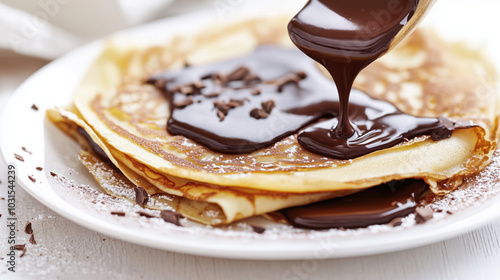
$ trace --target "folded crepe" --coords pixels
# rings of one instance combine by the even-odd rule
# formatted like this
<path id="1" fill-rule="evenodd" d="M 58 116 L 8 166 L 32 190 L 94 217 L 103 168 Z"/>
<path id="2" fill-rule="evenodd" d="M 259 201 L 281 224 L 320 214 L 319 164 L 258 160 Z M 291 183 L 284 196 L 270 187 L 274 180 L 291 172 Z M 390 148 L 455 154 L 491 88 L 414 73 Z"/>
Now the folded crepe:
<path id="1" fill-rule="evenodd" d="M 169 134 L 166 128 L 169 109 L 167 100 L 156 88 L 143 82 L 154 74 L 181 67 L 186 63 L 196 66 L 246 55 L 261 45 L 269 44 L 292 48 L 286 28 L 289 17 L 272 17 L 222 25 L 205 30 L 198 35 L 176 38 L 166 45 L 146 48 L 136 48 L 110 42 L 90 69 L 73 95 L 74 106 L 67 109 L 56 108 L 48 111 L 48 117 L 63 130 L 82 144 L 81 160 L 108 194 L 134 201 L 133 186 L 141 186 L 155 198 L 144 206 L 154 209 L 173 208 L 187 217 L 205 224 L 224 224 L 247 217 L 354 193 L 389 181 L 410 178 L 424 179 L 435 194 L 443 194 L 454 190 L 465 177 L 480 172 L 491 160 L 499 133 L 499 100 L 497 92 L 492 87 L 496 77 L 495 70 L 485 57 L 461 44 L 444 42 L 431 32 L 419 30 L 399 46 L 364 70 L 354 85 L 374 97 L 387 100 L 404 112 L 415 115 L 433 117 L 446 116 L 475 126 L 454 131 L 449 139 L 434 141 L 427 136 L 411 139 L 391 148 L 382 150 L 351 160 L 336 160 L 308 152 L 299 145 L 294 135 L 285 138 L 268 147 L 248 154 L 232 155 L 215 152 L 183 136 Z M 101 148 L 108 158 L 99 157 L 89 143 L 89 139 Z M 85 130 L 90 139 L 78 132 L 78 128 Z"/>

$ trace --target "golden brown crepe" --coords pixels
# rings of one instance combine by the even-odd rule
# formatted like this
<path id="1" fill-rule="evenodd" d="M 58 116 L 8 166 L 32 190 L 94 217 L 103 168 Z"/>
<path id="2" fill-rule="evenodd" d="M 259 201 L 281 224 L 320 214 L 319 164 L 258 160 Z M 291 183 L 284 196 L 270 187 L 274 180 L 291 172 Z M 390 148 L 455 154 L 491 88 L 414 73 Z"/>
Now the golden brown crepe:
<path id="1" fill-rule="evenodd" d="M 193 219 L 208 224 L 228 223 L 242 218 L 356 192 L 388 181 L 409 178 L 423 178 L 437 195 L 451 191 L 461 183 L 464 177 L 477 173 L 489 163 L 496 146 L 499 108 L 497 91 L 489 90 L 496 76 L 494 69 L 483 56 L 460 45 L 444 42 L 431 32 L 419 31 L 391 52 L 362 72 L 355 85 L 369 94 L 389 101 L 405 112 L 421 116 L 446 116 L 463 121 L 470 121 L 480 126 L 455 131 L 450 139 L 435 141 L 426 136 L 413 139 L 389 149 L 381 150 L 353 160 L 336 160 L 313 154 L 303 149 L 297 142 L 295 136 L 285 138 L 271 146 L 249 154 L 229 155 L 215 152 L 183 136 L 172 136 L 166 130 L 168 103 L 157 89 L 144 83 L 145 79 L 156 73 L 181 66 L 186 62 L 192 65 L 214 62 L 246 54 L 263 44 L 276 44 L 292 48 L 286 29 L 287 17 L 275 17 L 228 24 L 206 30 L 196 36 L 176 38 L 165 46 L 142 49 L 109 44 L 93 65 L 74 94 L 75 107 L 68 111 L 61 109 L 49 111 L 49 117 L 67 132 L 77 138 L 75 124 L 85 129 L 133 185 L 145 186 L 149 194 L 165 193 L 174 196 L 183 205 L 192 206 L 175 208 Z M 88 168 L 96 158 L 88 153 L 81 155 L 84 163 Z M 203 209 L 216 210 L 217 215 Z M 96 178 L 97 172 L 89 168 Z"/>

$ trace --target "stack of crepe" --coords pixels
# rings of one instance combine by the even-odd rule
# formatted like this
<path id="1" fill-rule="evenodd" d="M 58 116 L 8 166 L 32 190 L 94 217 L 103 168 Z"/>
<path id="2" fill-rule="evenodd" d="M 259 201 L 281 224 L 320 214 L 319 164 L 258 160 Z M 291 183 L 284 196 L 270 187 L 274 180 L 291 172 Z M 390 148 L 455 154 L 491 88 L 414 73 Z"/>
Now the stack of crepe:
<path id="1" fill-rule="evenodd" d="M 223 25 L 205 30 L 198 35 L 176 38 L 166 45 L 144 48 L 131 47 L 109 42 L 73 94 L 73 105 L 66 108 L 56 108 L 48 111 L 49 120 L 82 144 L 81 160 L 105 191 L 110 195 L 135 201 L 135 197 L 130 190 L 137 186 L 143 187 L 153 198 L 144 207 L 155 209 L 170 207 L 192 220 L 211 225 L 226 224 L 244 218 L 267 213 L 288 207 L 306 204 L 353 193 L 390 181 L 408 178 L 424 179 L 434 193 L 443 194 L 453 191 L 466 177 L 479 172 L 491 161 L 499 131 L 499 97 L 492 87 L 496 78 L 495 70 L 485 57 L 461 44 L 444 42 L 431 32 L 419 30 L 395 49 L 362 72 L 354 86 L 373 96 L 390 101 L 404 112 L 420 116 L 438 117 L 442 116 L 477 125 L 470 128 L 455 130 L 451 138 L 435 142 L 427 136 L 409 140 L 392 148 L 381 150 L 353 160 L 337 160 L 310 153 L 299 145 L 294 135 L 285 138 L 270 146 L 249 154 L 233 155 L 217 153 L 183 136 L 172 136 L 165 130 L 169 113 L 168 102 L 159 90 L 143 82 L 156 73 L 181 67 L 186 63 L 197 65 L 219 61 L 248 54 L 260 45 L 271 44 L 292 48 L 286 28 L 289 17 L 273 17 Z M 84 130 L 109 158 L 108 162 L 102 157 L 97 156 L 89 141 L 78 132 L 79 128 Z M 109 186 L 120 178 L 120 186 Z"/>

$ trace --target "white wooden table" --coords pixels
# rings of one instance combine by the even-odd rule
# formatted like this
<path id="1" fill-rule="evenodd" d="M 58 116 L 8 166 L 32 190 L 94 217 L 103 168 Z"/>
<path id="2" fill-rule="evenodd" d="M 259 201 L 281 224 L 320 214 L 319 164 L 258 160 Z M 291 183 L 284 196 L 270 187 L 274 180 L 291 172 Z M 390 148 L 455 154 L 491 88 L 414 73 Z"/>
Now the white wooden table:
<path id="1" fill-rule="evenodd" d="M 29 236 L 23 232 L 24 224 L 28 221 L 32 223 L 38 245 L 28 245 L 25 257 L 17 259 L 16 274 L 6 270 L 7 239 L 6 218 L 7 207 L 6 200 L 0 200 L 0 259 L 0 279 L 183 279 L 334 279 L 500 279 L 500 220 L 463 236 L 432 245 L 394 253 L 345 259 L 319 260 L 312 265 L 304 261 L 252 261 L 208 258 L 168 252 L 135 245 L 105 236 L 77 225 L 53 212 L 28 195 L 22 188 L 18 187 L 16 212 L 21 229 L 17 233 L 18 243 L 28 243 Z M 0 53 L 0 113 L 14 90 L 26 77 L 48 62 L 20 56 L 10 53 Z M 7 196 L 7 168 L 0 162 L 0 198 Z"/>

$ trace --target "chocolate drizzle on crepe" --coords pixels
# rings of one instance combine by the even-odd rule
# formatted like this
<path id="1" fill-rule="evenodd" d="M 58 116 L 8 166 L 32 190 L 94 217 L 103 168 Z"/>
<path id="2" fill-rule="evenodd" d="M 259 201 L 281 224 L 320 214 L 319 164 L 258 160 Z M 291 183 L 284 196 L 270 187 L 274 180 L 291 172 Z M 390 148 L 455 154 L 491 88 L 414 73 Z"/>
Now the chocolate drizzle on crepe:
<path id="1" fill-rule="evenodd" d="M 208 65 L 196 66 L 162 73 L 150 78 L 148 82 L 164 92 L 171 105 L 171 113 L 167 126 L 169 133 L 176 135 L 183 135 L 218 152 L 230 154 L 250 153 L 270 145 L 285 137 L 296 133 L 323 118 L 329 119 L 306 130 L 309 135 L 322 126 L 327 130 L 338 120 L 340 104 L 335 84 L 323 75 L 313 62 L 298 51 L 275 46 L 262 46 L 250 55 Z M 382 148 L 386 148 L 420 135 L 431 135 L 435 141 L 450 137 L 454 128 L 447 119 L 413 117 L 403 113 L 386 101 L 374 99 L 359 90 L 352 89 L 350 100 L 350 116 L 352 121 L 364 129 L 372 129 L 370 134 L 363 135 L 363 142 L 349 147 L 326 147 L 323 154 L 339 159 L 349 159 L 361 156 Z M 379 138 L 369 138 L 372 134 L 386 137 L 386 141 L 380 143 Z M 301 145 L 307 145 L 307 141 L 302 141 Z M 332 156 L 330 149 L 337 152 Z M 389 129 L 393 133 L 388 133 L 385 129 Z"/>

